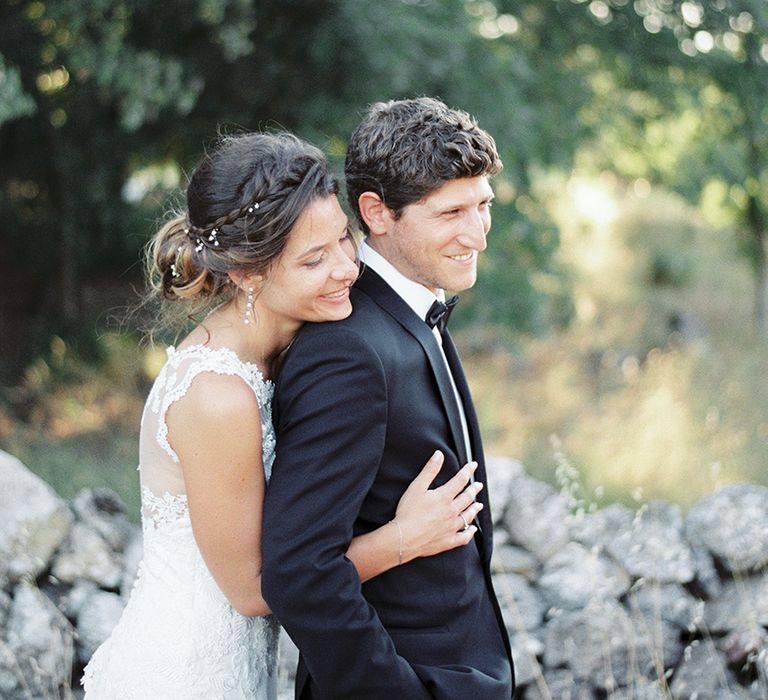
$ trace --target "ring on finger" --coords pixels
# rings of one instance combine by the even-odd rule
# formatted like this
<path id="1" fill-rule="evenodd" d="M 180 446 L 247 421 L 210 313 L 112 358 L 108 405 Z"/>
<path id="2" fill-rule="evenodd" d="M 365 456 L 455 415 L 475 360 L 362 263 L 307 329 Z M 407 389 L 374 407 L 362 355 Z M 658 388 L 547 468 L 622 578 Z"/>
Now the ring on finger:
<path id="1" fill-rule="evenodd" d="M 469 529 L 469 524 L 463 513 L 460 513 L 459 516 L 462 520 L 464 524 L 464 526 L 461 531 L 467 531 L 465 530 Z"/>

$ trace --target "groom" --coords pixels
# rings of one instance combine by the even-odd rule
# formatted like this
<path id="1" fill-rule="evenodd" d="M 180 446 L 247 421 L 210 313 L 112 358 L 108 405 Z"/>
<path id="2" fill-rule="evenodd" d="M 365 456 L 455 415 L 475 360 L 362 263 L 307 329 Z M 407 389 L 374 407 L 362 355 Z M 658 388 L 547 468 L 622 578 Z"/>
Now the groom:
<path id="1" fill-rule="evenodd" d="M 356 570 L 344 554 L 352 538 L 391 521 L 400 496 L 436 448 L 445 454 L 445 464 L 433 486 L 440 486 L 471 458 L 479 463 L 475 478 L 486 483 L 482 446 L 476 416 L 457 352 L 432 303 L 444 298 L 444 290 L 463 291 L 475 283 L 478 254 L 485 249 L 493 194 L 487 178 L 502 169 L 494 141 L 469 115 L 430 97 L 373 104 L 351 138 L 345 168 L 349 201 L 367 237 L 360 254 L 365 267 L 353 290 L 351 316 L 340 322 L 305 325 L 288 353 L 276 390 L 275 407 L 278 449 L 264 508 L 263 587 L 264 597 L 301 651 L 295 697 L 316 700 L 341 698 L 375 700 L 510 700 L 514 683 L 509 643 L 490 577 L 492 522 L 485 489 L 479 495 L 484 504 L 474 542 L 431 557 L 413 559 L 361 585 Z"/>

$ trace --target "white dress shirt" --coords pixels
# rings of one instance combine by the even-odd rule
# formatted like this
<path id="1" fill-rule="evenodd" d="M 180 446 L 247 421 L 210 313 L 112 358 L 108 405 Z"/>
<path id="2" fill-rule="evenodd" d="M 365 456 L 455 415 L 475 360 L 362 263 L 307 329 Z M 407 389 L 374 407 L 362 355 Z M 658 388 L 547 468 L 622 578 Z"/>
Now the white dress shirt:
<path id="1" fill-rule="evenodd" d="M 445 295 L 444 290 L 438 289 L 436 294 L 421 284 L 407 278 L 379 253 L 363 241 L 358 251 L 359 259 L 367 266 L 372 268 L 406 303 L 423 322 L 434 300 L 445 301 Z M 472 454 L 466 418 L 463 405 L 442 347 L 442 337 L 436 326 L 432 331 L 436 339 L 448 373 L 461 418 L 462 430 L 468 460 L 472 461 Z"/>

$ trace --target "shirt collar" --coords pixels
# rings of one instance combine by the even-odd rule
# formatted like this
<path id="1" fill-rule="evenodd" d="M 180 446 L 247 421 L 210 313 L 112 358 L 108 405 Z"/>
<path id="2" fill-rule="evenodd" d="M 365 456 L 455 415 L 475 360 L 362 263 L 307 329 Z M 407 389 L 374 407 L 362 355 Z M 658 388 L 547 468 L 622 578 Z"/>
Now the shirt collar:
<path id="1" fill-rule="evenodd" d="M 410 307 L 419 317 L 423 320 L 435 300 L 445 301 L 445 292 L 441 289 L 437 289 L 437 295 L 421 284 L 407 278 L 379 253 L 363 241 L 359 249 L 359 258 L 367 266 L 372 268 Z"/>

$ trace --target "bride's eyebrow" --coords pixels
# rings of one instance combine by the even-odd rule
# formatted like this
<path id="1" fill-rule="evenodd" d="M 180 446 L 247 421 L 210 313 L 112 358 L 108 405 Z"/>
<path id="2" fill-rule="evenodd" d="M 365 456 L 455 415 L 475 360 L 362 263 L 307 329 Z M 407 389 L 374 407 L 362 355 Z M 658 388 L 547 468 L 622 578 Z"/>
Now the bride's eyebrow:
<path id="1" fill-rule="evenodd" d="M 328 243 L 322 243 L 308 249 L 297 255 L 296 259 L 300 260 L 306 257 L 321 251 L 327 247 Z M 349 226 L 349 222 L 347 219 L 342 229 L 342 237 L 346 236 L 348 232 Z"/>
<path id="2" fill-rule="evenodd" d="M 300 259 L 310 255 L 311 255 L 321 251 L 326 247 L 326 244 L 320 244 L 304 251 L 296 257 Z"/>

